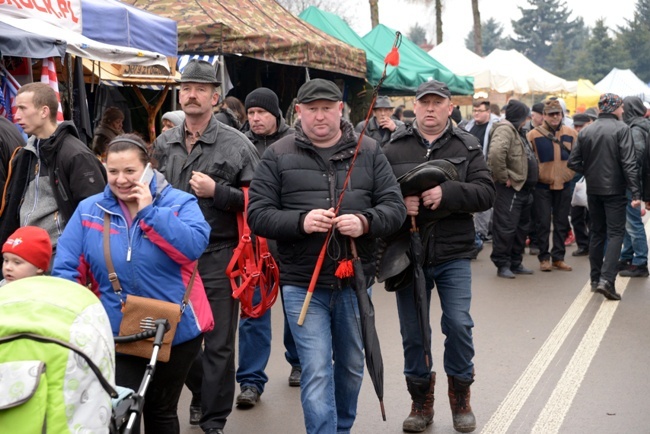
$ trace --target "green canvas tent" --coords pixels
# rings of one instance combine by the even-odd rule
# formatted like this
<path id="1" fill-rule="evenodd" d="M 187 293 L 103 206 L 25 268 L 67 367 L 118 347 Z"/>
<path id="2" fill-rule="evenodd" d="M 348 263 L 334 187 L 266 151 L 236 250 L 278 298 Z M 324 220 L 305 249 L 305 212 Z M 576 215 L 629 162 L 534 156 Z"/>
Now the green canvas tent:
<path id="1" fill-rule="evenodd" d="M 433 79 L 446 83 L 452 94 L 465 95 L 470 95 L 474 93 L 473 78 L 469 77 L 456 75 L 449 70 L 430 56 L 423 50 L 404 36 L 399 49 L 400 55 L 400 64 L 396 69 L 400 71 L 402 75 L 409 78 L 409 82 L 412 86 L 412 92 L 415 92 L 416 87 L 423 82 Z M 389 47 L 384 51 L 387 53 L 394 42 L 395 36 L 395 31 L 381 24 L 380 24 L 362 38 L 366 45 L 377 49 L 380 47 Z"/>

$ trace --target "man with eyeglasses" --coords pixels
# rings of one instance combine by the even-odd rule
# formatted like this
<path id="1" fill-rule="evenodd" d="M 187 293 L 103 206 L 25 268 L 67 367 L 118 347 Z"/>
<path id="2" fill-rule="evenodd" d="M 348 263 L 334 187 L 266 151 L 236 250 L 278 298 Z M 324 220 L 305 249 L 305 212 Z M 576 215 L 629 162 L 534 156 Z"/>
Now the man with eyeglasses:
<path id="1" fill-rule="evenodd" d="M 490 102 L 486 100 L 482 101 L 475 101 L 473 104 L 473 119 L 465 125 L 465 130 L 477 138 L 483 149 L 483 153 L 486 159 L 488 154 L 489 136 L 490 131 L 493 125 L 500 120 L 499 117 L 491 113 L 490 108 Z"/>
<path id="2" fill-rule="evenodd" d="M 549 98 L 544 103 L 543 124 L 530 131 L 527 136 L 539 161 L 539 179 L 534 192 L 534 213 L 536 217 L 536 230 L 538 239 L 540 270 L 549 273 L 553 268 L 564 271 L 572 271 L 572 267 L 565 263 L 564 259 L 566 251 L 565 242 L 569 229 L 569 215 L 571 204 L 571 192 L 570 183 L 575 173 L 567 167 L 567 161 L 578 136 L 574 129 L 563 124 L 563 110 L 559 101 L 555 98 Z M 549 253 L 549 237 L 551 229 L 551 220 L 553 224 L 553 246 Z"/>

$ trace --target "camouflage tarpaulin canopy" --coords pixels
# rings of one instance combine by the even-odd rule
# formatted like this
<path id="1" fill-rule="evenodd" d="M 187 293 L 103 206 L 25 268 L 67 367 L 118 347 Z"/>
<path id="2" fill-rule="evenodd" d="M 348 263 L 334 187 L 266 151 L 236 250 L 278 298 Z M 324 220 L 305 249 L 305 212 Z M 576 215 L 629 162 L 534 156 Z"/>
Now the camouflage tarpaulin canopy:
<path id="1" fill-rule="evenodd" d="M 236 54 L 274 63 L 313 68 L 363 78 L 366 74 L 366 63 L 365 52 L 344 43 L 326 34 L 294 16 L 273 0 L 122 0 L 123 2 L 162 16 L 176 20 L 178 29 L 178 52 L 197 54 Z"/>

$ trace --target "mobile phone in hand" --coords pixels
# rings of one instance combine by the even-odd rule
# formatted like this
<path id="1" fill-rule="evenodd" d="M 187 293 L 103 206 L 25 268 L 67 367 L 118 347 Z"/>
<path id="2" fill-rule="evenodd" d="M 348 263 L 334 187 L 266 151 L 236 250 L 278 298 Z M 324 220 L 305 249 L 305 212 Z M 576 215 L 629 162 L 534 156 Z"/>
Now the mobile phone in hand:
<path id="1" fill-rule="evenodd" d="M 139 181 L 140 182 L 146 184 L 144 185 L 149 185 L 154 175 L 154 172 L 151 163 L 147 163 L 147 164 L 141 177 Z"/>

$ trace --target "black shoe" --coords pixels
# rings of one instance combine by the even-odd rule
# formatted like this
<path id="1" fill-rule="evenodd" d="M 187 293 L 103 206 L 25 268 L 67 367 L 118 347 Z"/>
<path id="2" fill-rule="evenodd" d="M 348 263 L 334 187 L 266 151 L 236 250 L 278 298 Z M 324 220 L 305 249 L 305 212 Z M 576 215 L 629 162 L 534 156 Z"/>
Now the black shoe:
<path id="1" fill-rule="evenodd" d="M 222 428 L 212 428 L 205 431 L 205 434 L 224 434 L 224 432 Z"/>
<path id="2" fill-rule="evenodd" d="M 591 281 L 590 286 L 591 284 L 591 291 L 594 292 L 596 291 L 598 285 L 598 281 Z"/>
<path id="3" fill-rule="evenodd" d="M 588 248 L 579 248 L 573 252 L 572 255 L 574 257 L 587 256 L 589 255 L 589 251 Z"/>
<path id="4" fill-rule="evenodd" d="M 259 401 L 260 395 L 256 387 L 252 386 L 243 386 L 241 393 L 237 397 L 236 402 L 237 408 L 250 408 L 254 406 Z"/>
<path id="5" fill-rule="evenodd" d="M 519 266 L 512 267 L 510 268 L 512 272 L 516 275 L 531 275 L 534 273 L 533 270 L 527 268 L 522 264 L 517 265 Z"/>
<path id="6" fill-rule="evenodd" d="M 649 277 L 649 271 L 647 265 L 641 265 L 637 266 L 635 265 L 631 265 L 623 270 L 619 271 L 618 275 L 625 277 Z"/>
<path id="7" fill-rule="evenodd" d="M 202 415 L 201 405 L 190 405 L 190 410 L 189 408 L 190 416 L 189 421 L 190 425 L 199 425 Z"/>
<path id="8" fill-rule="evenodd" d="M 515 275 L 508 266 L 501 266 L 503 267 L 498 267 L 497 276 L 502 278 L 513 279 L 516 277 Z"/>
<path id="9" fill-rule="evenodd" d="M 288 381 L 290 387 L 299 387 L 300 385 L 301 373 L 301 367 L 299 366 L 292 366 L 291 372 L 289 376 Z"/>
<path id="10" fill-rule="evenodd" d="M 624 260 L 622 261 L 618 261 L 617 266 L 616 268 L 617 272 L 628 269 L 632 264 L 631 265 L 631 260 Z"/>
<path id="11" fill-rule="evenodd" d="M 616 291 L 613 283 L 607 282 L 609 281 L 600 280 L 596 288 L 596 292 L 603 294 L 607 299 L 612 300 L 621 300 L 621 296 Z"/>

